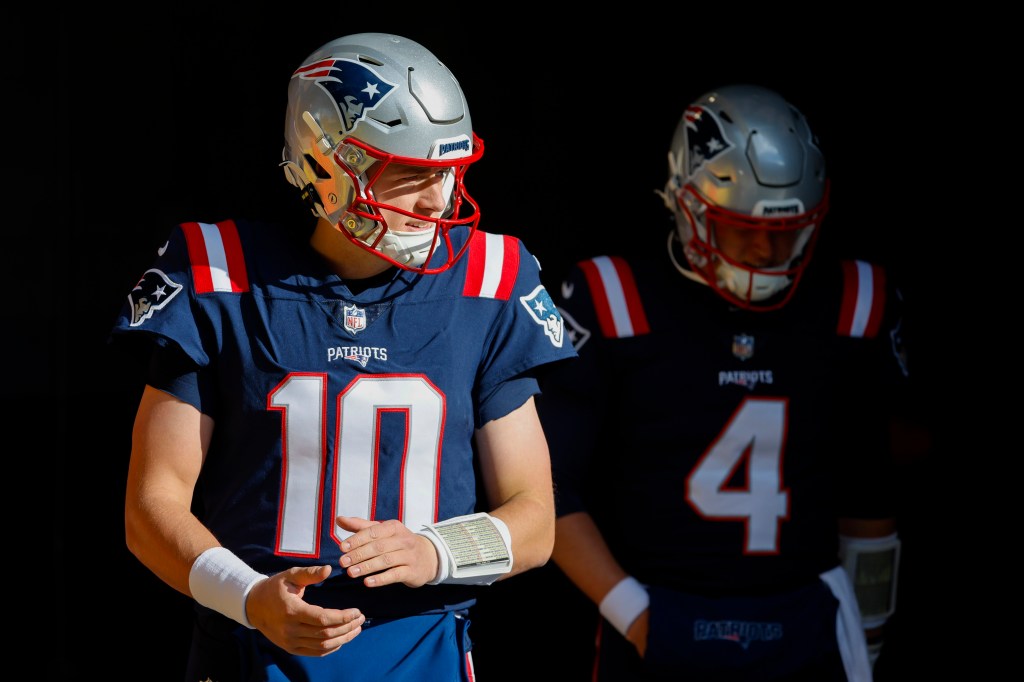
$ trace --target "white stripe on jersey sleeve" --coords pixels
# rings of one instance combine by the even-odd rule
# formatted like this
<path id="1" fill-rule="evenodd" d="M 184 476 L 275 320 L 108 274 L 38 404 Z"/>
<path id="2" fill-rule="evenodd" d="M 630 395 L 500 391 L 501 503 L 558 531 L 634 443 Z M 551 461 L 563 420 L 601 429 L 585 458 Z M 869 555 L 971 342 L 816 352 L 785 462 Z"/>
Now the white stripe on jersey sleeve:
<path id="1" fill-rule="evenodd" d="M 485 233 L 486 241 L 484 271 L 479 295 L 483 297 L 495 298 L 501 279 L 504 257 L 504 240 L 502 235 Z"/>
<path id="2" fill-rule="evenodd" d="M 872 306 L 874 299 L 874 283 L 873 270 L 869 263 L 857 260 L 855 264 L 857 269 L 857 294 L 850 335 L 854 337 L 863 337 L 866 332 L 872 310 Z"/>
<path id="3" fill-rule="evenodd" d="M 602 280 L 618 337 L 626 337 L 635 335 L 632 324 L 622 285 L 614 265 L 608 256 L 598 256 L 593 259 Z"/>
<path id="4" fill-rule="evenodd" d="M 232 285 L 228 271 L 228 265 L 225 251 L 219 228 L 215 224 L 198 223 L 201 228 L 209 262 L 213 291 L 222 292 L 232 292 Z"/>

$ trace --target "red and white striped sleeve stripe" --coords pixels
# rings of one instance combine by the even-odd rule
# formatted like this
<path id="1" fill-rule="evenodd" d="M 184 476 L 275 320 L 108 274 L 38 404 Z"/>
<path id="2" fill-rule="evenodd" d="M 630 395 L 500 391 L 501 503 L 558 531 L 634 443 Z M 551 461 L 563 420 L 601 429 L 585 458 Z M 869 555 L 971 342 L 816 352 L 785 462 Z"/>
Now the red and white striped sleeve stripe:
<path id="1" fill-rule="evenodd" d="M 476 232 L 472 237 L 466 256 L 468 261 L 466 278 L 462 295 L 506 300 L 510 298 L 518 274 L 520 249 L 517 238 L 505 235 Z"/>
<path id="2" fill-rule="evenodd" d="M 879 266 L 858 260 L 842 262 L 844 283 L 842 304 L 837 332 L 841 336 L 873 338 L 877 335 L 884 312 L 886 283 L 884 269 Z"/>
<path id="3" fill-rule="evenodd" d="M 203 294 L 218 292 L 240 293 L 249 291 L 249 284 L 245 262 L 236 226 L 232 220 L 214 224 L 196 222 L 184 223 L 182 227 L 186 238 L 196 293 Z"/>
<path id="4" fill-rule="evenodd" d="M 604 336 L 610 338 L 618 338 L 634 336 L 649 333 L 649 327 L 632 272 L 625 260 L 616 256 L 601 256 L 579 263 L 591 290 L 597 316 Z"/>

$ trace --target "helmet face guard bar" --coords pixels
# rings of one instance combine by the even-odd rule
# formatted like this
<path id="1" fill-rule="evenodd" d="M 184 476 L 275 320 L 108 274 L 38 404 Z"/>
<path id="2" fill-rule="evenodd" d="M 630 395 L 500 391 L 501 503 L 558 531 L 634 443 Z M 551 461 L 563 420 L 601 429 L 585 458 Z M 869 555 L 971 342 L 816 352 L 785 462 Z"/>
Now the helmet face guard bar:
<path id="1" fill-rule="evenodd" d="M 743 308 L 764 311 L 779 309 L 789 301 L 811 257 L 819 232 L 819 227 L 829 209 L 829 183 L 826 181 L 824 193 L 818 205 L 798 215 L 772 216 L 753 216 L 717 206 L 704 198 L 693 185 L 687 184 L 678 193 L 676 199 L 679 208 L 695 228 L 691 242 L 686 246 L 693 257 L 692 264 L 705 280 L 730 302 Z M 756 267 L 732 258 L 721 249 L 716 242 L 715 229 L 718 225 L 739 230 L 755 230 L 767 232 L 770 239 L 783 240 L 788 235 L 792 242 L 790 252 L 780 266 Z M 784 278 L 788 280 L 786 294 L 781 300 L 770 303 L 759 304 L 753 287 L 760 278 Z M 719 283 L 718 266 L 723 263 L 748 274 L 744 290 L 736 291 Z M 698 206 L 696 216 L 690 205 Z M 703 229 L 695 229 L 702 224 Z"/>
<path id="2" fill-rule="evenodd" d="M 480 207 L 465 188 L 464 177 L 470 166 L 481 158 L 484 150 L 483 141 L 473 133 L 472 151 L 470 155 L 445 159 L 429 159 L 406 157 L 381 151 L 354 138 L 348 138 L 333 154 L 335 164 L 346 173 L 357 190 L 339 222 L 340 229 L 351 241 L 400 268 L 422 274 L 435 274 L 448 269 L 463 255 L 469 244 L 468 238 L 462 248 L 455 252 L 449 234 L 450 229 L 464 226 L 470 228 L 470 238 L 477 228 L 480 220 Z M 449 171 L 444 180 L 444 191 L 448 204 L 440 217 L 434 217 L 405 210 L 377 200 L 373 192 L 373 186 L 387 167 L 394 163 L 420 168 L 430 168 Z M 425 230 L 416 242 L 416 253 L 423 253 L 428 233 L 431 241 L 420 264 L 409 264 L 388 253 L 387 240 L 403 241 L 412 240 L 412 235 L 421 233 L 398 233 L 391 231 L 380 209 L 386 210 L 433 225 L 433 230 Z M 438 246 L 443 243 L 448 255 L 442 265 L 432 268 L 428 266 Z M 468 215 L 462 216 L 463 209 L 468 209 Z"/>

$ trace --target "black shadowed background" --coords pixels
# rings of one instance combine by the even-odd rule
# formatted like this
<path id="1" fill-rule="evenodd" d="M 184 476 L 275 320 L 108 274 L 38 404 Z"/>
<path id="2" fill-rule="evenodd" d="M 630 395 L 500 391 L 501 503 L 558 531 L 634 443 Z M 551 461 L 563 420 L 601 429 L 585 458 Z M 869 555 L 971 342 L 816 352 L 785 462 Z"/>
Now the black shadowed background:
<path id="1" fill-rule="evenodd" d="M 944 192 L 944 150 L 933 135 L 952 100 L 943 44 L 909 47 L 902 27 L 851 18 L 844 29 L 800 29 L 781 19 L 750 16 L 738 34 L 726 15 L 676 17 L 649 11 L 592 20 L 588 28 L 555 24 L 542 11 L 500 10 L 498 22 L 475 20 L 479 12 L 393 12 L 383 21 L 364 6 L 338 15 L 292 8 L 243 17 L 162 9 L 151 18 L 55 15 L 15 21 L 5 51 L 17 99 L 8 102 L 7 135 L 16 153 L 7 170 L 26 185 L 9 195 L 15 228 L 6 296 L 17 333 L 3 409 L 20 479 L 8 486 L 21 511 L 12 525 L 27 536 L 12 551 L 32 550 L 33 584 L 40 624 L 22 628 L 45 653 L 38 660 L 40 678 L 181 681 L 190 633 L 188 601 L 149 573 L 124 547 L 123 500 L 132 422 L 141 387 L 128 371 L 131 359 L 109 353 L 105 338 L 121 305 L 175 222 L 243 217 L 306 221 L 308 214 L 279 169 L 288 76 L 314 48 L 335 37 L 361 31 L 391 31 L 422 42 L 450 67 L 462 86 L 487 153 L 466 178 L 483 211 L 482 230 L 518 235 L 539 259 L 549 289 L 578 258 L 659 244 L 668 217 L 654 191 L 665 183 L 670 136 L 686 104 L 716 85 L 746 81 L 776 88 L 807 115 L 826 153 L 832 179 L 832 207 L 818 247 L 886 263 L 901 282 L 910 315 L 915 406 L 929 438 L 914 437 L 901 473 L 906 487 L 900 518 L 904 546 L 899 598 L 878 680 L 921 679 L 957 664 L 956 648 L 941 647 L 961 620 L 950 613 L 967 601 L 958 557 L 949 557 L 951 460 L 960 443 L 939 346 L 941 308 L 928 279 L 940 251 L 933 229 L 945 219 L 934 205 Z M 589 680 L 585 632 L 571 612 L 581 598 L 548 567 L 495 586 L 483 597 L 472 620 L 478 681 L 520 679 Z"/>

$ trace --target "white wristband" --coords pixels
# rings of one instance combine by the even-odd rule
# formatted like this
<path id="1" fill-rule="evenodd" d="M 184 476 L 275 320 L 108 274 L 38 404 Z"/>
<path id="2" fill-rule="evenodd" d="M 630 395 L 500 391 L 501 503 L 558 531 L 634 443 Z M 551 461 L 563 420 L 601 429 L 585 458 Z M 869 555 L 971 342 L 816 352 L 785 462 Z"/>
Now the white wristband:
<path id="1" fill-rule="evenodd" d="M 513 562 L 510 533 L 506 524 L 500 519 L 485 513 L 478 513 L 453 518 L 423 527 L 418 533 L 429 539 L 434 546 L 438 557 L 438 573 L 428 584 L 435 585 L 443 583 L 456 584 L 489 585 L 512 570 Z"/>
<path id="2" fill-rule="evenodd" d="M 193 597 L 197 602 L 222 614 L 238 622 L 249 629 L 256 629 L 250 623 L 246 615 L 246 599 L 253 586 L 269 576 L 258 573 L 228 549 L 219 546 L 206 549 L 193 563 L 189 576 L 189 588 Z"/>
<path id="3" fill-rule="evenodd" d="M 840 535 L 839 557 L 856 593 L 863 629 L 880 628 L 895 611 L 898 571 L 900 556 L 901 542 L 896 532 L 882 537 L 855 537 Z"/>
<path id="4" fill-rule="evenodd" d="M 612 624 L 618 632 L 625 637 L 630 626 L 642 612 L 648 608 L 650 600 L 647 591 L 635 578 L 628 576 L 614 586 L 602 600 L 599 606 L 599 613 Z"/>

